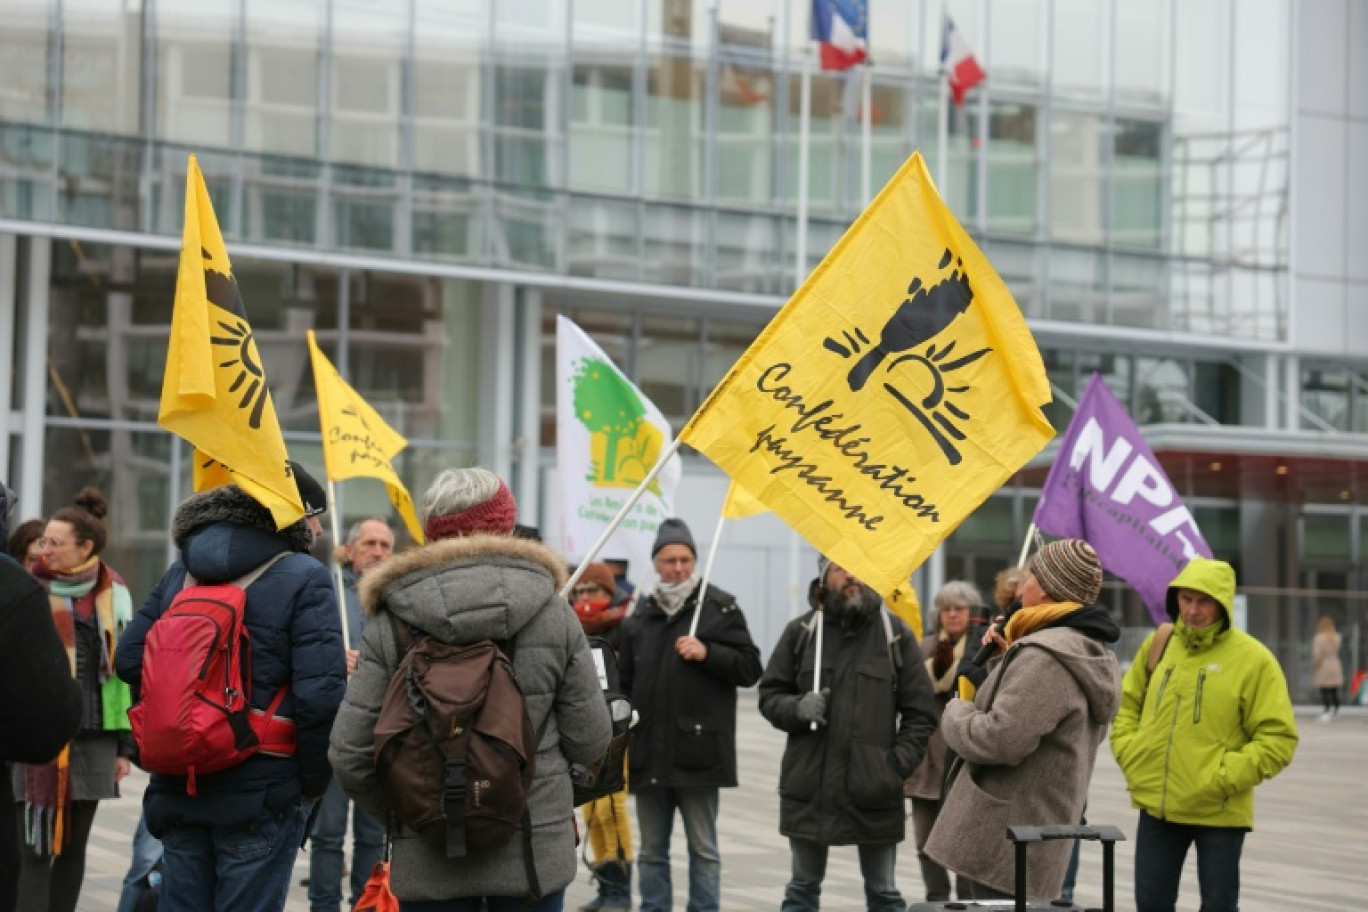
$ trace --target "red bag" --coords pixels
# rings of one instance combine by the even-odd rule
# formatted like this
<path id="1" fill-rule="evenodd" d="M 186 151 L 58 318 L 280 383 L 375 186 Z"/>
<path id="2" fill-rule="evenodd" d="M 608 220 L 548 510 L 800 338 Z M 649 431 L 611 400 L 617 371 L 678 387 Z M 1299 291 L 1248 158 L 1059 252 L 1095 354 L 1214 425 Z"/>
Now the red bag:
<path id="1" fill-rule="evenodd" d="M 390 888 L 390 863 L 382 860 L 374 866 L 373 871 L 354 907 L 352 912 L 399 912 L 400 906 Z"/>
<path id="2" fill-rule="evenodd" d="M 247 587 L 289 552 L 282 552 L 236 582 L 210 586 L 197 584 L 188 573 L 184 587 L 149 631 L 144 650 L 139 701 L 128 712 L 139 755 L 139 765 L 151 772 L 187 776 L 187 793 L 196 795 L 196 774 L 208 774 L 233 766 L 262 751 L 288 757 L 294 754 L 294 722 L 274 716 L 289 689 L 288 683 L 279 689 L 265 712 L 251 708 L 250 638 L 243 621 Z"/>

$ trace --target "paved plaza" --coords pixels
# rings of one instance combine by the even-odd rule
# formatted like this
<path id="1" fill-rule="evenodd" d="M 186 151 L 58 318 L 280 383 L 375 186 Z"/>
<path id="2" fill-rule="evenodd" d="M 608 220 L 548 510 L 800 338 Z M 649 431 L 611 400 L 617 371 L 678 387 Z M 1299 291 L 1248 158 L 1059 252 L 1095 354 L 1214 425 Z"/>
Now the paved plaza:
<path id="1" fill-rule="evenodd" d="M 1311 709 L 1298 711 L 1302 742 L 1291 768 L 1257 791 L 1256 829 L 1245 843 L 1241 912 L 1288 912 L 1295 909 L 1334 912 L 1368 909 L 1368 765 L 1368 716 L 1355 707 L 1332 724 L 1320 724 Z M 738 738 L 741 788 L 723 791 L 720 831 L 723 865 L 723 909 L 740 910 L 777 909 L 788 874 L 788 846 L 777 834 L 778 801 L 775 789 L 783 739 L 757 712 L 754 692 L 742 692 Z M 103 803 L 96 819 L 80 908 L 89 912 L 114 912 L 146 777 L 138 773 L 131 778 L 120 801 Z M 1136 825 L 1119 771 L 1105 748 L 1100 755 L 1090 793 L 1089 821 L 1119 825 L 1130 837 Z M 826 884 L 824 909 L 836 912 L 863 910 L 861 883 L 854 849 L 833 849 Z M 1101 854 L 1096 845 L 1085 845 L 1077 901 L 1093 907 L 1101 904 Z M 899 884 L 908 900 L 922 899 L 919 869 L 909 841 L 899 856 Z M 1133 846 L 1124 843 L 1118 848 L 1118 911 L 1131 909 Z M 684 836 L 677 824 L 673 852 L 678 911 L 684 909 Z M 1198 908 L 1195 862 L 1188 860 L 1178 908 L 1191 911 Z M 306 891 L 297 883 L 307 872 L 307 854 L 301 853 L 287 910 L 307 912 Z M 571 911 L 593 894 L 586 873 L 570 888 L 566 905 Z"/>

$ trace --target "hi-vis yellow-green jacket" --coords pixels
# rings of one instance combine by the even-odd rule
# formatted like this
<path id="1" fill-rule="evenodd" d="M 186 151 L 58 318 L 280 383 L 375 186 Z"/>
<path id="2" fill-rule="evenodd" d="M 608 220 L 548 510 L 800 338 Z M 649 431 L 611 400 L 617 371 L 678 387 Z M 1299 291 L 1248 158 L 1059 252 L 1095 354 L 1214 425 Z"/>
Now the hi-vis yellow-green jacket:
<path id="1" fill-rule="evenodd" d="M 1228 563 L 1195 557 L 1171 584 L 1167 597 L 1169 615 L 1176 619 L 1174 633 L 1152 676 L 1145 670 L 1153 634 L 1143 643 L 1123 681 L 1122 706 L 1112 725 L 1111 744 L 1135 806 L 1160 819 L 1181 824 L 1253 828 L 1253 787 L 1278 773 L 1291 762 L 1298 740 L 1287 684 L 1276 659 L 1262 643 L 1230 624 L 1236 578 Z M 1177 589 L 1195 589 L 1213 596 L 1225 610 L 1227 623 L 1189 629 L 1177 615 Z"/>

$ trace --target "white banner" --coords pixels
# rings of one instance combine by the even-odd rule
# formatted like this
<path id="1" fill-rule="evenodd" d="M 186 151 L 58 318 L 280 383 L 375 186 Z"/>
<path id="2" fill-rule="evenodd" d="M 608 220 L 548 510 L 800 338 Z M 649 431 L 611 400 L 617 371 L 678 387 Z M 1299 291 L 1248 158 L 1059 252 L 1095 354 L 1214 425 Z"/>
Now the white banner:
<path id="1" fill-rule="evenodd" d="M 575 324 L 563 316 L 557 316 L 557 455 L 560 481 L 561 551 L 573 560 L 583 558 L 672 441 L 670 426 L 659 410 L 617 368 L 609 357 Z M 674 494 L 683 468 L 677 455 L 668 462 L 610 539 L 597 559 L 625 559 L 630 562 L 629 577 L 634 581 L 642 580 L 651 568 L 650 550 L 660 521 L 673 515 Z"/>

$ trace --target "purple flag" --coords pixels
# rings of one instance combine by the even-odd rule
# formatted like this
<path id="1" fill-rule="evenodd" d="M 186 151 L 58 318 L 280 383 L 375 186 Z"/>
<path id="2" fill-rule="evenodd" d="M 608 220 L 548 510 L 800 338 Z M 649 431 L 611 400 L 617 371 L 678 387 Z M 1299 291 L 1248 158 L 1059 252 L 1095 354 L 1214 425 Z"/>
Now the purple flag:
<path id="1" fill-rule="evenodd" d="M 1128 413 L 1095 372 L 1066 432 L 1033 517 L 1036 527 L 1053 536 L 1085 539 L 1096 549 L 1106 570 L 1125 580 L 1138 591 L 1157 624 L 1169 620 L 1164 601 L 1168 585 L 1193 556 L 1212 556 L 1193 519 Z"/>

